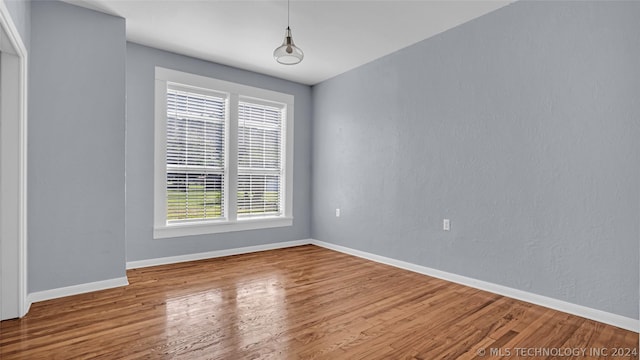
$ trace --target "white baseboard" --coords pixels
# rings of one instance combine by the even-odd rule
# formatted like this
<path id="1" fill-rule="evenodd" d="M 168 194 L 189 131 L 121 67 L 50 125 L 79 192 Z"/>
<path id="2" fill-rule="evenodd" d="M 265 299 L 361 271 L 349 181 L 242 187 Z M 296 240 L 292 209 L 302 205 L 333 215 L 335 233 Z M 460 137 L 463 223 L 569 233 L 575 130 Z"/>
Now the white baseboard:
<path id="1" fill-rule="evenodd" d="M 53 289 L 30 293 L 27 297 L 28 306 L 35 302 L 43 301 L 58 298 L 74 295 L 107 289 L 129 285 L 127 276 L 123 277 L 88 283 Z"/>
<path id="2" fill-rule="evenodd" d="M 527 302 L 611 325 L 635 332 L 639 332 L 640 326 L 639 320 L 575 304 L 552 298 L 516 289 L 475 279 L 419 265 L 337 245 L 317 240 L 310 240 L 311 244 L 388 265 L 437 278 L 467 286 Z"/>
<path id="3" fill-rule="evenodd" d="M 294 241 L 282 242 L 223 250 L 192 254 L 127 262 L 125 268 L 130 269 L 175 263 L 242 254 L 298 246 L 311 244 L 311 239 L 303 239 Z M 107 280 L 53 289 L 31 293 L 27 297 L 26 308 L 29 309 L 32 303 L 63 297 L 129 285 L 127 277 L 121 277 Z"/>
<path id="4" fill-rule="evenodd" d="M 206 252 L 159 258 L 133 261 L 126 262 L 126 268 L 131 269 L 176 263 L 199 260 L 256 252 L 305 245 L 311 244 L 311 239 L 304 239 L 300 240 L 272 243 L 268 244 L 221 250 Z"/>
<path id="5" fill-rule="evenodd" d="M 640 331 L 640 320 L 630 318 L 540 295 L 459 275 L 415 264 L 313 239 L 303 239 L 294 241 L 282 242 L 207 252 L 127 262 L 126 269 L 131 269 L 198 260 L 256 252 L 311 244 L 369 260 L 471 287 L 512 298 L 593 320 L 636 332 Z M 31 303 L 62 297 L 128 285 L 128 281 L 126 277 L 107 280 L 42 291 L 29 294 L 27 298 L 27 310 Z"/>

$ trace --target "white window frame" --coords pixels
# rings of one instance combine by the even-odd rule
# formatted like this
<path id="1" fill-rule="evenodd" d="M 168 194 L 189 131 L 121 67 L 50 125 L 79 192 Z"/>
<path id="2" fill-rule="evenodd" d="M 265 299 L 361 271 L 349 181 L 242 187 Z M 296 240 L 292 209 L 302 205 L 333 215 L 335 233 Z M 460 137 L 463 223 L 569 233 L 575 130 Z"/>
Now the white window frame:
<path id="1" fill-rule="evenodd" d="M 292 208 L 293 200 L 293 149 L 294 95 L 287 94 L 178 71 L 164 68 L 155 67 L 155 110 L 154 151 L 154 222 L 153 235 L 154 239 L 261 229 L 290 226 L 293 222 Z M 221 219 L 168 224 L 167 219 L 166 157 L 167 87 L 169 83 L 204 89 L 226 94 L 228 101 L 228 112 L 225 142 L 225 218 Z M 237 218 L 238 143 L 238 103 L 240 98 L 253 98 L 281 104 L 285 107 L 282 140 L 282 165 L 284 170 L 282 175 L 281 202 L 283 210 L 279 216 Z"/>

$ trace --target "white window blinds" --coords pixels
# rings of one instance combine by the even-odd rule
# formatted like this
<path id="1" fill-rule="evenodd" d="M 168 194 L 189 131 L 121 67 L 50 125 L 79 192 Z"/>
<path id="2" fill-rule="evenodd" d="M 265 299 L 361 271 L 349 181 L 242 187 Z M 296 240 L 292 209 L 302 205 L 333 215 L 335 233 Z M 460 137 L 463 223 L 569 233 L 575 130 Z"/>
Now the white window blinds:
<path id="1" fill-rule="evenodd" d="M 154 238 L 166 238 L 293 226 L 293 157 L 294 99 L 292 95 L 164 68 L 155 67 L 154 180 Z"/>
<path id="2" fill-rule="evenodd" d="M 227 114 L 227 100 L 224 96 L 170 84 L 167 89 L 166 160 L 167 220 L 170 223 L 198 220 L 224 218 L 225 146 L 225 126 Z"/>
<path id="3" fill-rule="evenodd" d="M 238 169 L 237 206 L 238 218 L 254 216 L 277 216 L 282 214 L 282 178 L 283 174 L 282 149 L 283 120 L 284 110 L 282 106 L 267 105 L 258 102 L 246 101 L 240 101 L 238 111 Z"/>

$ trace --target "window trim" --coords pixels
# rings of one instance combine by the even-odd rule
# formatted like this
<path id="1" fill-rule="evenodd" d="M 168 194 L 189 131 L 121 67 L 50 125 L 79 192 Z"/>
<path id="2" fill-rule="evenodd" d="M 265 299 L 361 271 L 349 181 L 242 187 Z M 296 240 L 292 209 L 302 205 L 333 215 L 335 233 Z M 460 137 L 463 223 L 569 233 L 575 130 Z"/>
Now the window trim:
<path id="1" fill-rule="evenodd" d="M 292 212 L 293 198 L 293 150 L 294 96 L 287 94 L 169 69 L 156 66 L 155 70 L 154 161 L 154 218 L 153 235 L 154 239 L 250 230 L 292 226 L 293 220 Z M 166 156 L 167 88 L 168 82 L 228 94 L 228 111 L 227 128 L 225 140 L 226 161 L 225 186 L 228 195 L 225 204 L 225 220 L 196 221 L 185 223 L 167 224 Z M 282 157 L 284 171 L 282 179 L 283 214 L 279 216 L 237 218 L 237 197 L 230 194 L 237 194 L 238 164 L 238 101 L 243 98 L 253 98 L 286 105 L 282 139 L 284 143 Z"/>

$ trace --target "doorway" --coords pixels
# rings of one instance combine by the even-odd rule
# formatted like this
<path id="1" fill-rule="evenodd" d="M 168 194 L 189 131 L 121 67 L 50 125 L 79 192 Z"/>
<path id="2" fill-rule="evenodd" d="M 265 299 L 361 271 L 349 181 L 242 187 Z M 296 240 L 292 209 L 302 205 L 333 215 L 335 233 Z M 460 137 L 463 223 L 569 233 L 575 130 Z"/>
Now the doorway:
<path id="1" fill-rule="evenodd" d="M 24 316 L 28 310 L 26 278 L 26 115 L 27 53 L 16 28 L 11 20 L 6 6 L 1 2 L 0 7 L 0 320 L 15 318 Z"/>

